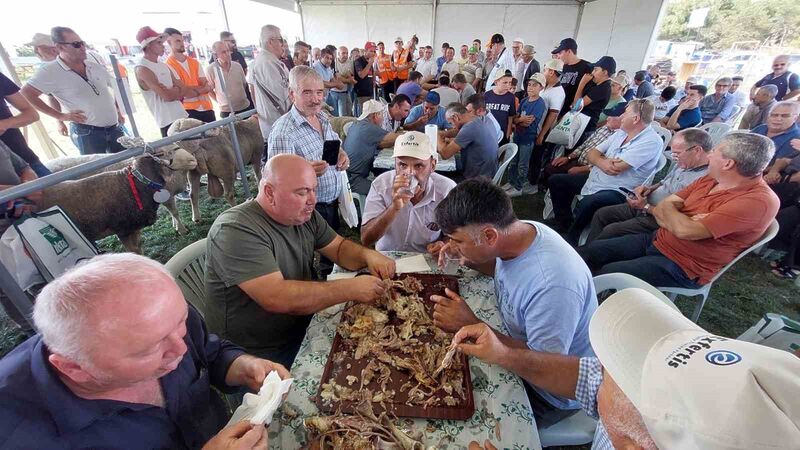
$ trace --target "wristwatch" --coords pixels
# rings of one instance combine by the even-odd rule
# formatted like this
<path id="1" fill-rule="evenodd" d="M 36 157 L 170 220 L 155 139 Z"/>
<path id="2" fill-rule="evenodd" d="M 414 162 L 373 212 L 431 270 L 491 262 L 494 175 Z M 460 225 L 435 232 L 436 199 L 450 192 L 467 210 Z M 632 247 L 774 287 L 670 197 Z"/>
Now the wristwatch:
<path id="1" fill-rule="evenodd" d="M 648 203 L 646 204 L 645 204 L 642 210 L 645 215 L 648 215 L 650 210 L 650 206 L 652 206 Z"/>

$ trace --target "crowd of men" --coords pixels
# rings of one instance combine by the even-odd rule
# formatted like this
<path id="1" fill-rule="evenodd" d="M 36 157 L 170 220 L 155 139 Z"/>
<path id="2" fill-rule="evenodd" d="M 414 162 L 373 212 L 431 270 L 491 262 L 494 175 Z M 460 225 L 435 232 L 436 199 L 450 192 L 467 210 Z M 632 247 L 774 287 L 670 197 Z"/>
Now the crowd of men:
<path id="1" fill-rule="evenodd" d="M 363 49 L 295 43 L 293 55 L 279 28 L 268 24 L 261 29 L 259 55 L 247 67 L 229 32 L 212 46 L 214 61 L 206 70 L 188 53 L 180 31 L 143 28 L 136 34 L 143 51 L 134 74 L 162 134 L 178 118 L 215 121 L 214 100 L 224 116 L 255 107 L 264 140 L 264 163 L 256 197 L 219 214 L 208 234 L 206 256 L 207 304 L 202 316 L 185 302 L 176 283 L 163 266 L 143 257 L 125 254 L 98 256 L 49 283 L 36 300 L 33 319 L 39 332 L 0 361 L 0 443 L 23 448 L 85 447 L 158 448 L 264 448 L 267 432 L 246 422 L 227 426 L 223 405 L 211 386 L 227 394 L 258 389 L 271 369 L 287 378 L 313 314 L 346 301 L 371 303 L 384 296 L 396 266 L 384 251 L 428 252 L 442 265 L 454 259 L 492 278 L 506 334 L 481 322 L 464 299 L 450 290 L 434 296 L 434 325 L 455 334 L 459 350 L 512 371 L 523 379 L 537 426 L 544 429 L 582 410 L 599 420 L 593 448 L 749 448 L 777 448 L 800 440 L 797 395 L 800 360 L 788 353 L 711 335 L 645 291 L 624 291 L 599 304 L 592 275 L 626 272 L 656 287 L 700 288 L 763 235 L 774 219 L 799 222 L 800 156 L 800 79 L 786 70 L 786 57 L 776 58 L 772 73 L 757 82 L 745 113 L 737 90 L 742 81 L 726 77 L 716 80 L 713 94 L 690 79 L 680 88 L 673 74 L 652 69 L 635 73 L 633 82 L 610 55 L 591 63 L 579 57 L 575 39 L 563 39 L 542 64 L 535 59 L 535 48 L 516 37 L 507 48 L 504 36 L 493 34 L 484 52 L 480 40 L 456 48 L 445 43 L 438 58 L 415 37 L 395 39 L 391 54 L 383 42 L 366 42 Z M 4 96 L 20 113 L 0 112 L 0 132 L 29 124 L 42 112 L 65 122 L 82 153 L 114 152 L 123 121 L 104 63 L 92 59 L 78 33 L 58 26 L 36 51 L 43 55 L 51 42 L 56 54 L 19 92 L 3 84 Z M 588 116 L 587 127 L 572 149 L 555 158 L 546 137 L 560 118 L 572 110 Z M 360 244 L 338 235 L 344 172 L 353 191 L 362 195 Z M 548 188 L 556 217 L 543 223 L 517 219 L 511 198 Z M 37 167 L 12 136 L 10 184 L 35 178 Z M 731 121 L 739 108 L 750 130 L 727 134 L 716 143 L 698 124 Z M 663 159 L 664 142 L 653 126 L 657 123 L 674 132 L 669 144 L 673 164 L 659 182 L 652 181 Z M 508 167 L 508 183 L 501 186 L 492 181 L 505 144 L 514 143 L 519 151 Z M 368 275 L 325 282 L 334 263 L 347 270 L 368 270 Z M 715 351 L 735 351 L 744 364 L 716 365 L 710 355 Z M 372 166 L 381 149 L 390 149 L 394 168 L 381 171 Z M 456 172 L 437 172 L 438 165 L 455 158 Z M 783 242 L 796 250 L 797 236 L 789 234 Z M 435 140 L 425 131 L 435 125 Z"/>

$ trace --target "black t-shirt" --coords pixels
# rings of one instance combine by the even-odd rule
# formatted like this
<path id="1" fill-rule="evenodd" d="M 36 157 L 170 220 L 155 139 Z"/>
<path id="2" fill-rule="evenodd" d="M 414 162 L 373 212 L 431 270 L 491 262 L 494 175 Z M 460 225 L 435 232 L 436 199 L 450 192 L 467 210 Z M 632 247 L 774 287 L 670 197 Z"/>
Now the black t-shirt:
<path id="1" fill-rule="evenodd" d="M 354 76 L 356 83 L 354 88 L 357 96 L 362 97 L 372 97 L 373 95 L 374 77 L 371 70 L 365 78 L 361 78 L 359 75 L 360 71 L 369 66 L 369 61 L 362 56 L 355 60 L 354 65 Z"/>
<path id="2" fill-rule="evenodd" d="M 607 80 L 597 85 L 592 79 L 584 86 L 584 97 L 588 96 L 591 100 L 591 103 L 583 108 L 581 112 L 591 118 L 587 129 L 593 129 L 597 122 L 600 115 L 605 108 L 611 96 L 611 81 Z"/>
<path id="3" fill-rule="evenodd" d="M 513 93 L 508 92 L 502 95 L 498 95 L 491 90 L 485 93 L 484 97 L 487 111 L 491 113 L 497 121 L 504 135 L 507 133 L 509 118 L 512 116 L 516 116 L 516 99 Z"/>
<path id="4" fill-rule="evenodd" d="M 581 59 L 576 64 L 572 65 L 565 64 L 561 75 L 560 82 L 565 92 L 565 101 L 561 111 L 562 115 L 570 110 L 579 84 L 584 75 L 591 72 L 590 64 L 586 61 Z"/>
<path id="5" fill-rule="evenodd" d="M 19 156 L 29 164 L 38 163 L 39 159 L 33 151 L 29 147 L 19 129 L 12 128 L 3 133 L 0 138 L 13 152 Z M 5 98 L 18 92 L 21 89 L 10 79 L 0 72 L 0 120 L 8 118 L 12 116 L 9 106 Z"/>

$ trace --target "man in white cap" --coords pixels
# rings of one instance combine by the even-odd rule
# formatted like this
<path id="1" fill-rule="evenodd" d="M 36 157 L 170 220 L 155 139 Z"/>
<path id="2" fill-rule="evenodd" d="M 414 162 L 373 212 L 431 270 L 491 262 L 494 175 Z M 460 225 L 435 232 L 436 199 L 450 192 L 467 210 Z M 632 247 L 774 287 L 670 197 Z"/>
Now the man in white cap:
<path id="1" fill-rule="evenodd" d="M 643 289 L 625 289 L 611 296 L 598 307 L 589 325 L 589 337 L 597 357 L 574 357 L 511 347 L 507 338 L 483 323 L 462 328 L 453 339 L 460 351 L 505 368 L 544 390 L 577 399 L 586 413 L 598 421 L 592 448 L 596 450 L 628 449 L 679 449 L 734 450 L 796 448 L 800 442 L 800 359 L 785 351 L 713 335 L 686 318 L 665 298 L 658 298 Z"/>
<path id="2" fill-rule="evenodd" d="M 375 157 L 380 149 L 391 147 L 399 134 L 395 132 L 390 132 L 382 127 L 384 112 L 387 106 L 376 100 L 369 100 L 363 104 L 362 113 L 356 122 L 351 125 L 344 141 L 343 146 L 350 160 L 350 165 L 347 171 L 352 191 L 366 196 L 370 189 L 370 182 L 368 178 L 371 171 Z"/>
<path id="3" fill-rule="evenodd" d="M 512 57 L 514 58 L 514 62 L 517 63 L 521 58 L 522 53 L 522 49 L 525 45 L 524 40 L 520 37 L 516 37 L 512 42 L 511 51 L 512 49 Z"/>
<path id="4" fill-rule="evenodd" d="M 29 44 L 33 49 L 36 56 L 43 62 L 47 62 L 54 61 L 58 55 L 58 50 L 55 46 L 55 44 L 48 34 L 40 33 L 36 33 Z M 48 95 L 48 104 L 56 111 L 61 112 L 61 106 L 57 99 L 52 95 Z M 59 134 L 63 136 L 70 136 L 66 125 L 62 120 L 57 120 L 57 126 Z"/>
<path id="5" fill-rule="evenodd" d="M 135 68 L 135 75 L 147 105 L 161 131 L 162 136 L 167 136 L 167 131 L 172 123 L 179 119 L 189 117 L 181 101 L 185 97 L 197 97 L 203 93 L 194 88 L 186 87 L 175 75 L 166 63 L 159 61 L 165 50 L 164 42 L 166 35 L 155 31 L 148 26 L 144 26 L 137 33 L 136 38 L 143 50 L 143 57 L 137 61 Z"/>
<path id="6" fill-rule="evenodd" d="M 92 60 L 87 60 L 86 44 L 72 29 L 65 27 L 54 27 L 51 32 L 51 37 L 59 53 L 56 59 L 42 65 L 36 73 L 21 90 L 22 95 L 39 111 L 64 122 L 69 122 L 73 141 L 82 154 L 117 152 L 124 149 L 116 140 L 124 135 L 121 125 L 124 121 L 114 98 L 112 87 L 113 81 L 104 66 Z M 53 95 L 67 112 L 63 112 L 45 104 L 39 97 L 43 94 Z"/>
<path id="7" fill-rule="evenodd" d="M 566 94 L 560 83 L 560 79 L 563 68 L 563 61 L 556 59 L 552 59 L 544 65 L 544 73 L 546 81 L 546 85 L 540 95 L 545 101 L 547 108 L 547 113 L 537 138 L 537 145 L 542 145 L 546 136 L 555 124 L 565 101 Z"/>
<path id="8" fill-rule="evenodd" d="M 425 252 L 430 244 L 440 239 L 441 233 L 437 227 L 429 225 L 435 221 L 435 209 L 456 185 L 454 181 L 435 172 L 436 160 L 429 138 L 423 133 L 412 131 L 399 137 L 394 144 L 395 169 L 384 173 L 375 178 L 370 189 L 362 215 L 361 240 L 363 245 L 370 247 L 374 245 L 378 251 L 396 251 Z"/>

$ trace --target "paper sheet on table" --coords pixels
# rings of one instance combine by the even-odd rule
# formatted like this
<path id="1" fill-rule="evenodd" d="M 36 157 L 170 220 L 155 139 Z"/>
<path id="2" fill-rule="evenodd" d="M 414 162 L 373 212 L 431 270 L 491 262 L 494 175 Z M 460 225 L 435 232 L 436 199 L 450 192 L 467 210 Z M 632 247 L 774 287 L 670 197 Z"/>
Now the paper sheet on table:
<path id="1" fill-rule="evenodd" d="M 396 260 L 396 273 L 429 272 L 431 268 L 428 263 L 423 254 L 418 254 L 418 255 L 401 258 Z"/>
<path id="2" fill-rule="evenodd" d="M 289 390 L 293 381 L 292 377 L 282 381 L 276 371 L 271 371 L 265 379 L 258 394 L 246 393 L 244 395 L 242 404 L 236 409 L 227 425 L 231 425 L 244 420 L 249 420 L 252 425 L 269 425 L 275 412 L 281 404 L 284 396 Z"/>
<path id="3" fill-rule="evenodd" d="M 358 273 L 356 272 L 339 272 L 337 273 L 332 273 L 327 276 L 326 280 L 329 281 L 344 279 L 354 278 Z"/>

